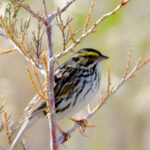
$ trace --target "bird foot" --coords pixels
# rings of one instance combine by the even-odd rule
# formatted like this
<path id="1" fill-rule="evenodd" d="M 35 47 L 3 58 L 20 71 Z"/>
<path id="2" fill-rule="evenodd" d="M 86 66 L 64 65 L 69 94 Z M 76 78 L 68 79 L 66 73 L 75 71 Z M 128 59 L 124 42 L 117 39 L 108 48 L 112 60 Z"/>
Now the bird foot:
<path id="1" fill-rule="evenodd" d="M 88 125 L 88 121 L 85 119 L 77 120 L 73 118 L 70 118 L 71 121 L 75 122 L 75 123 L 80 125 L 78 129 L 81 135 L 84 135 L 84 133 L 86 129 L 87 128 L 96 127 L 96 125 Z"/>
<path id="2" fill-rule="evenodd" d="M 64 131 L 57 125 L 57 128 L 59 132 L 63 135 L 64 139 L 62 143 L 63 144 L 64 143 L 71 137 L 70 134 Z"/>
<path id="3" fill-rule="evenodd" d="M 62 144 L 66 142 L 71 136 L 69 133 L 65 132 L 63 132 L 62 135 L 64 136 L 64 140 L 63 140 Z"/>

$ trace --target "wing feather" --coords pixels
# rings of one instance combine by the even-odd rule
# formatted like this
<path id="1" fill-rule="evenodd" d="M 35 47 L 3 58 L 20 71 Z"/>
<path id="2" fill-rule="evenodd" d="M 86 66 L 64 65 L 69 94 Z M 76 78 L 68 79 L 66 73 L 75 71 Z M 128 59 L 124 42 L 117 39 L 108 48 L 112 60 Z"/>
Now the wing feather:
<path id="1" fill-rule="evenodd" d="M 76 73 L 77 73 L 76 64 L 71 61 L 70 62 L 72 63 L 67 62 L 63 64 L 59 67 L 56 69 L 55 74 L 54 92 L 55 96 L 55 103 L 60 103 L 60 102 L 64 97 L 68 95 L 75 86 L 75 80 L 73 79 Z M 45 101 L 41 99 L 37 94 L 30 102 L 28 106 L 25 109 L 25 114 L 24 112 L 23 118 L 29 118 L 37 114 L 38 113 L 43 111 L 45 114 L 46 105 Z"/>

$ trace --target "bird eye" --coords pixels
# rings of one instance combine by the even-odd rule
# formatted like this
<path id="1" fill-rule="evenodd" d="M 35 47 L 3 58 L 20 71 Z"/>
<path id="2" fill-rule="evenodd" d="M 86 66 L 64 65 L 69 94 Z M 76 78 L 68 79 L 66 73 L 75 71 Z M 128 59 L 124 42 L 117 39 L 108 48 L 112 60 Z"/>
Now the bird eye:
<path id="1" fill-rule="evenodd" d="M 78 61 L 79 59 L 79 57 L 73 57 L 74 62 L 75 61 Z"/>
<path id="2" fill-rule="evenodd" d="M 93 59 L 94 57 L 95 56 L 89 55 L 88 58 Z"/>

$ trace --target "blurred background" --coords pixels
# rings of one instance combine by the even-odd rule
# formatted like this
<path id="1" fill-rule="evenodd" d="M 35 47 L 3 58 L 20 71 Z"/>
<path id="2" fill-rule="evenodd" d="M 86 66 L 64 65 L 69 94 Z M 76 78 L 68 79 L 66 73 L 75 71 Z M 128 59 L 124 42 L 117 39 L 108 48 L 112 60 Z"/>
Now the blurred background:
<path id="1" fill-rule="evenodd" d="M 86 150 L 146 150 L 150 150 L 150 91 L 149 93 L 150 85 L 150 64 L 143 67 L 144 68 L 137 72 L 136 76 L 130 80 L 110 99 L 107 102 L 95 116 L 90 120 L 89 124 L 94 124 L 98 125 L 94 128 L 87 129 L 86 136 L 84 137 L 77 131 L 72 134 L 70 140 L 60 146 L 60 150 L 64 150 L 68 149 L 75 150 L 79 149 Z M 106 20 L 97 28 L 95 33 L 90 35 L 84 40 L 81 43 L 75 50 L 85 47 L 89 47 L 101 50 L 102 53 L 110 57 L 108 61 L 104 63 L 101 85 L 101 91 L 105 94 L 107 86 L 107 80 L 106 63 L 110 64 L 111 71 L 112 85 L 114 86 L 118 84 L 124 72 L 130 45 L 133 45 L 133 52 L 131 60 L 131 70 L 140 56 L 144 60 L 150 57 L 150 9 L 149 0 L 139 0 L 131 1 L 117 13 Z M 28 75 L 25 68 L 28 64 L 24 58 L 19 52 L 16 51 L 6 55 L 0 55 L 0 106 L 4 100 L 6 102 L 5 109 L 11 115 L 11 119 L 17 124 L 22 114 L 24 109 L 35 93 L 30 82 Z M 48 123 L 46 119 L 43 119 L 36 123 L 35 125 L 28 129 L 24 136 L 26 143 L 31 150 L 40 150 L 42 149 L 49 150 L 49 140 Z M 84 25 L 90 5 L 92 0 L 76 0 L 72 6 L 63 14 L 63 18 L 72 17 L 73 19 L 71 25 L 74 32 Z M 121 0 L 96 0 L 96 4 L 93 11 L 90 25 L 96 21 L 101 15 L 112 10 L 119 4 Z M 59 30 L 54 24 L 53 40 L 54 46 L 54 53 L 59 53 L 62 49 L 62 38 Z M 52 0 L 47 2 L 47 7 L 49 13 L 55 10 L 58 6 L 62 6 L 67 0 Z M 32 0 L 32 2 L 28 1 L 30 6 L 36 11 L 43 12 L 42 0 Z M 0 36 L 0 49 L 4 49 L 13 48 L 9 41 Z M 61 124 L 62 129 L 67 130 L 74 124 L 66 119 L 57 124 Z M 7 146 L 6 132 L 2 132 L 0 135 L 0 145 Z M 86 110 L 73 117 L 80 119 L 88 112 Z M 60 64 L 66 60 L 69 55 L 67 55 L 59 60 Z M 26 17 L 27 13 L 22 10 L 21 13 L 21 17 Z M 90 105 L 94 106 L 99 103 L 99 98 Z M 32 23 L 32 29 L 37 28 L 36 23 Z M 47 43 L 43 40 L 43 44 Z M 4 118 L 0 118 L 1 121 Z M 0 0 L 4 3 L 5 1 Z"/>

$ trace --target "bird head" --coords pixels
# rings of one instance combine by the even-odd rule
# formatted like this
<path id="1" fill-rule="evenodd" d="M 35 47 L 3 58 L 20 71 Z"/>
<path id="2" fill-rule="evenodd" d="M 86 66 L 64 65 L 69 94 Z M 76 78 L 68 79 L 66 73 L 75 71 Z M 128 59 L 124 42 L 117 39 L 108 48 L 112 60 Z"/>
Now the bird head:
<path id="1" fill-rule="evenodd" d="M 104 61 L 105 59 L 109 59 L 107 58 L 109 57 L 105 56 L 97 50 L 90 48 L 85 48 L 83 49 L 82 49 L 75 53 L 72 58 L 73 60 L 81 65 L 88 66 L 92 64 L 98 63 Z"/>

